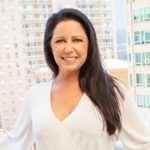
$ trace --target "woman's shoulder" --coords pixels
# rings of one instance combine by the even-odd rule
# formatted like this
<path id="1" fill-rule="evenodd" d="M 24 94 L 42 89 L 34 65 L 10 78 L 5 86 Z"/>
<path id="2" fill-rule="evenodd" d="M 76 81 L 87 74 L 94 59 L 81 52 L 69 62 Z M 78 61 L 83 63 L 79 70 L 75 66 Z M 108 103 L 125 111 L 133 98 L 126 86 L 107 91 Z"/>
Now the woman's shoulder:
<path id="1" fill-rule="evenodd" d="M 28 91 L 28 95 L 31 95 L 35 93 L 37 94 L 44 90 L 45 90 L 50 87 L 51 84 L 53 79 L 49 79 L 51 80 L 45 82 L 37 83 L 31 86 Z"/>

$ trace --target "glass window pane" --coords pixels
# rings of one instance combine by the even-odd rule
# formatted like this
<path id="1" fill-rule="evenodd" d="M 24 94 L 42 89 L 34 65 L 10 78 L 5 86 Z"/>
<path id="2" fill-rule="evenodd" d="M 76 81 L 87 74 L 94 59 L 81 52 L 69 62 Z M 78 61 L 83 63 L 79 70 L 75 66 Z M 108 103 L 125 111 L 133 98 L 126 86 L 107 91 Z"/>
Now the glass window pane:
<path id="1" fill-rule="evenodd" d="M 148 95 L 145 95 L 145 107 L 149 107 L 149 102 Z"/>
<path id="2" fill-rule="evenodd" d="M 140 10 L 140 21 L 143 22 L 144 10 L 142 7 Z"/>
<path id="3" fill-rule="evenodd" d="M 145 41 L 146 43 L 150 43 L 150 31 L 145 31 Z"/>
<path id="4" fill-rule="evenodd" d="M 141 41 L 143 45 L 145 42 L 145 32 L 143 31 L 141 31 Z"/>
<path id="5" fill-rule="evenodd" d="M 146 55 L 145 57 L 146 53 L 143 52 L 142 55 L 142 65 L 145 65 Z"/>
<path id="6" fill-rule="evenodd" d="M 131 53 L 128 53 L 128 61 L 131 62 Z"/>
<path id="7" fill-rule="evenodd" d="M 148 8 L 144 8 L 144 21 L 150 21 L 150 7 L 146 7 Z"/>
<path id="8" fill-rule="evenodd" d="M 150 106 L 150 95 L 147 95 L 148 105 L 149 108 Z"/>
<path id="9" fill-rule="evenodd" d="M 144 107 L 144 99 L 143 95 L 139 94 L 137 94 L 137 106 L 140 107 Z"/>
<path id="10" fill-rule="evenodd" d="M 150 65 L 150 52 L 146 52 L 146 64 L 149 65 Z"/>
<path id="11" fill-rule="evenodd" d="M 130 34 L 128 31 L 127 36 L 127 41 L 129 47 L 131 45 Z"/>
<path id="12" fill-rule="evenodd" d="M 142 74 L 142 84 L 144 87 L 147 86 L 147 75 L 146 74 Z"/>
<path id="13" fill-rule="evenodd" d="M 140 13 L 140 9 L 135 9 L 137 10 L 133 10 L 133 16 L 134 22 L 140 22 L 141 20 Z"/>
<path id="14" fill-rule="evenodd" d="M 136 82 L 137 86 L 142 86 L 142 74 L 136 74 Z"/>
<path id="15" fill-rule="evenodd" d="M 135 33 L 134 31 L 134 43 L 136 44 L 140 44 L 141 42 L 141 35 L 140 31 L 136 31 Z"/>
<path id="16" fill-rule="evenodd" d="M 147 74 L 147 87 L 150 87 L 150 74 Z"/>
<path id="17" fill-rule="evenodd" d="M 142 60 L 141 53 L 136 53 L 135 56 L 135 61 L 137 66 L 141 65 L 142 64 Z"/>

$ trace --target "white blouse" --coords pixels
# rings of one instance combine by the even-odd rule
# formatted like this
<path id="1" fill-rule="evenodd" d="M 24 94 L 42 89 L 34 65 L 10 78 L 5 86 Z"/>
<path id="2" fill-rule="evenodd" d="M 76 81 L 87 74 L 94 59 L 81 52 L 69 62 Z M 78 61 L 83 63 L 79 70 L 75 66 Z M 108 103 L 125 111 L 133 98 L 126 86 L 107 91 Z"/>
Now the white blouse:
<path id="1" fill-rule="evenodd" d="M 7 136 L 3 137 L 0 141 L 0 150 L 29 150 L 35 141 L 39 150 L 114 150 L 114 145 L 118 138 L 122 141 L 126 149 L 127 150 L 150 150 L 150 130 L 144 126 L 142 118 L 139 112 L 128 91 L 124 85 L 123 89 L 125 94 L 125 100 L 123 103 L 123 108 L 121 108 L 122 116 L 122 131 L 111 136 L 109 136 L 106 130 L 106 127 L 103 128 L 103 123 L 94 106 L 87 95 L 84 93 L 78 105 L 72 113 L 63 121 L 59 121 L 56 117 L 52 111 L 50 101 L 50 96 L 53 79 L 49 82 L 40 84 L 31 87 L 26 97 L 24 102 L 22 111 L 18 120 L 12 131 Z"/>

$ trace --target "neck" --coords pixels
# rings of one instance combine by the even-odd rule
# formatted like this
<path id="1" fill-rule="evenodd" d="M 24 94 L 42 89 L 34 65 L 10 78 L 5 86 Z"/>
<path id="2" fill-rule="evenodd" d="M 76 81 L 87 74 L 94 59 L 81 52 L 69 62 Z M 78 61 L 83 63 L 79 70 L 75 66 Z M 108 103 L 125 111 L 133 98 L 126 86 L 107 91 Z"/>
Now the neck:
<path id="1" fill-rule="evenodd" d="M 56 78 L 55 79 L 56 84 L 57 83 L 71 85 L 78 84 L 78 72 L 77 74 L 71 73 L 65 74 L 61 73 L 60 72 Z"/>

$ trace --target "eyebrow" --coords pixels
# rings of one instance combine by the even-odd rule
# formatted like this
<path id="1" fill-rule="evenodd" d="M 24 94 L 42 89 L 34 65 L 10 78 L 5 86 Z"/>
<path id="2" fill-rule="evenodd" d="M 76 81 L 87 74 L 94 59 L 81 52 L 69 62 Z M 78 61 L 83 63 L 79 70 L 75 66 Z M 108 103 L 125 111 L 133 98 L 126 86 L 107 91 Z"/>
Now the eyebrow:
<path id="1" fill-rule="evenodd" d="M 77 35 L 73 36 L 73 38 L 77 38 L 78 37 L 83 38 L 85 37 L 80 35 Z M 56 37 L 53 38 L 56 39 L 65 38 L 62 36 L 58 36 Z"/>

